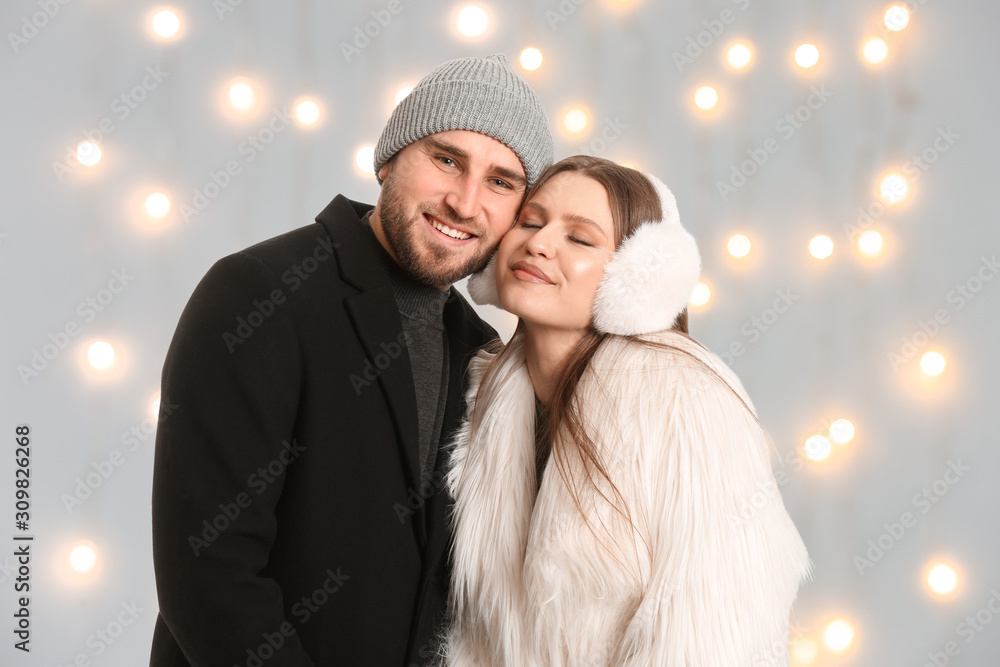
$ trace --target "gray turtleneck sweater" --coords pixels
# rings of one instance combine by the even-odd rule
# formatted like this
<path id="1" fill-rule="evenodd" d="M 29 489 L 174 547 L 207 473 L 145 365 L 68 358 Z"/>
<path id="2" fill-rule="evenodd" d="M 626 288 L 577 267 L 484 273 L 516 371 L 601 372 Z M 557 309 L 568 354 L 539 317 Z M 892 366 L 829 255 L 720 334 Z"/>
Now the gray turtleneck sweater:
<path id="1" fill-rule="evenodd" d="M 370 212 L 362 218 L 383 269 L 387 275 L 400 314 L 412 371 L 418 415 L 419 462 L 421 473 L 421 485 L 430 480 L 434 470 L 448 390 L 449 365 L 448 356 L 448 342 L 443 323 L 443 310 L 453 288 L 444 291 L 416 280 L 396 263 L 379 241 L 371 227 Z"/>

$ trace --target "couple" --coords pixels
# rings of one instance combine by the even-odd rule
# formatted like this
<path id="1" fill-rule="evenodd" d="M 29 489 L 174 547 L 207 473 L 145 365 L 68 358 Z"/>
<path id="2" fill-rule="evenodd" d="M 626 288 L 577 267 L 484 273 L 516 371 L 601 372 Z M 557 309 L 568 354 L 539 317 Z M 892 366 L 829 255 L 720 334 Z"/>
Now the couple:
<path id="1" fill-rule="evenodd" d="M 673 197 L 660 181 L 605 160 L 577 155 L 552 165 L 552 140 L 542 103 L 503 56 L 453 60 L 434 69 L 393 112 L 376 147 L 375 169 L 383 189 L 375 208 L 339 196 L 310 224 L 217 261 L 196 288 L 179 322 L 163 368 L 162 397 L 179 406 L 157 429 L 153 492 L 153 551 L 159 603 L 151 660 L 153 666 L 371 665 L 534 666 L 656 665 L 714 667 L 785 664 L 789 610 L 809 566 L 804 546 L 776 491 L 765 434 L 739 381 L 717 357 L 688 337 L 685 305 L 701 266 L 694 239 L 681 227 Z M 506 346 L 451 285 L 469 274 L 472 299 L 502 307 L 520 318 Z"/>

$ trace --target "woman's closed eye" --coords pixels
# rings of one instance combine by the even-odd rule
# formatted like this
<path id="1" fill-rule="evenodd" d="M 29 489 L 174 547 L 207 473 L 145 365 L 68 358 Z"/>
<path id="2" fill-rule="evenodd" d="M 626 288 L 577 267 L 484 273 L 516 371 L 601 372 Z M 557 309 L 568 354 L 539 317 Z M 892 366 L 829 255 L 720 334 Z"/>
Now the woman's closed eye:
<path id="1" fill-rule="evenodd" d="M 528 220 L 522 220 L 517 223 L 521 228 L 530 229 L 539 229 L 543 227 L 543 225 L 534 221 Z M 595 247 L 594 244 L 586 240 L 568 234 L 567 238 L 572 242 L 587 247 Z"/>

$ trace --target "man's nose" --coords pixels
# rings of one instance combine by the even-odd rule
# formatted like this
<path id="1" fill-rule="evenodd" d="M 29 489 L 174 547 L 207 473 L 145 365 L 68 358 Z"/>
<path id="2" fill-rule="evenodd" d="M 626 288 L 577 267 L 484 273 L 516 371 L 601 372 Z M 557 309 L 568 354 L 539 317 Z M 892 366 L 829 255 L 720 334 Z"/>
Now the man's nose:
<path id="1" fill-rule="evenodd" d="M 445 203 L 462 219 L 475 219 L 481 207 L 479 183 L 477 179 L 466 177 L 458 178 L 454 186 L 445 198 Z"/>

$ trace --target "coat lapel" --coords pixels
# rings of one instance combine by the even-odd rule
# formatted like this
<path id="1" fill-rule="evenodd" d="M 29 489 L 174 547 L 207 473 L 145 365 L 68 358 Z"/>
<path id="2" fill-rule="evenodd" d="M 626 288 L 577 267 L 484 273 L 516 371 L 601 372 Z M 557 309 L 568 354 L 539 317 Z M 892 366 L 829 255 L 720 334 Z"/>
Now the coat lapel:
<path id="1" fill-rule="evenodd" d="M 380 269 L 377 258 L 367 251 L 370 241 L 360 219 L 371 207 L 338 195 L 316 218 L 327 230 L 333 242 L 341 278 L 358 289 L 359 293 L 344 298 L 344 306 L 368 360 L 372 362 L 385 354 L 381 346 L 396 344 L 403 330 L 397 307 L 388 279 Z M 377 381 L 386 399 L 400 446 L 400 456 L 406 467 L 407 483 L 411 489 L 419 489 L 418 437 L 417 412 L 411 366 L 407 349 L 402 345 L 401 354 L 379 371 Z M 422 547 L 426 540 L 424 513 L 422 507 L 413 521 Z"/>
<path id="2" fill-rule="evenodd" d="M 451 531 L 447 524 L 447 514 L 452 502 L 444 487 L 443 477 L 447 469 L 448 454 L 446 445 L 461 422 L 465 409 L 463 398 L 469 362 L 478 350 L 480 341 L 490 336 L 490 332 L 482 329 L 474 318 L 472 309 L 454 289 L 451 298 L 447 301 L 443 315 L 444 322 L 448 337 L 449 376 L 446 407 L 441 430 L 441 440 L 435 464 L 434 487 L 436 492 L 427 502 L 427 519 L 429 530 L 427 557 L 432 567 L 443 553 L 451 535 Z"/>

